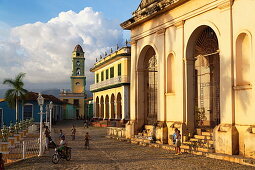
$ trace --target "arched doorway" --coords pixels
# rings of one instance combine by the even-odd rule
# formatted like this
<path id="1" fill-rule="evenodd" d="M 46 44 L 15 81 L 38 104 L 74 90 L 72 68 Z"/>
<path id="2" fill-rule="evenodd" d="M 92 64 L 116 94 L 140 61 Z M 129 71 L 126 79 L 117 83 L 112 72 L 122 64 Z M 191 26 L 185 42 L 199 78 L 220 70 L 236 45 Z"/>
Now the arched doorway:
<path id="1" fill-rule="evenodd" d="M 105 109 L 106 114 L 105 112 L 106 115 L 105 118 L 108 119 L 109 117 L 109 97 L 107 94 L 105 99 L 105 103 L 106 111 Z"/>
<path id="2" fill-rule="evenodd" d="M 138 103 L 139 101 L 138 110 L 138 114 L 139 118 L 137 119 L 143 120 L 143 124 L 140 124 L 141 126 L 144 124 L 151 125 L 155 124 L 157 122 L 158 106 L 158 99 L 157 95 L 158 91 L 158 64 L 155 49 L 151 46 L 147 46 L 145 47 L 144 47 L 140 54 L 138 63 L 137 67 L 138 73 Z"/>
<path id="3" fill-rule="evenodd" d="M 113 93 L 111 96 L 111 119 L 115 119 L 116 118 L 115 111 L 115 97 Z"/>
<path id="4" fill-rule="evenodd" d="M 97 97 L 96 100 L 96 108 L 95 117 L 98 118 L 99 116 L 99 97 Z"/>
<path id="5" fill-rule="evenodd" d="M 208 127 L 213 128 L 220 123 L 220 67 L 219 50 L 218 39 L 216 34 L 213 29 L 207 26 L 201 26 L 194 31 L 189 41 L 187 48 L 187 78 L 188 102 L 187 100 L 188 108 L 188 114 L 193 114 L 194 126 L 197 127 Z"/>
<path id="6" fill-rule="evenodd" d="M 117 96 L 117 117 L 118 119 L 122 119 L 122 104 L 121 101 L 122 103 L 122 98 L 120 93 L 118 93 Z"/>
<path id="7" fill-rule="evenodd" d="M 103 96 L 101 96 L 100 105 L 101 108 L 99 109 L 101 110 L 100 114 L 100 118 L 104 118 L 104 100 Z"/>

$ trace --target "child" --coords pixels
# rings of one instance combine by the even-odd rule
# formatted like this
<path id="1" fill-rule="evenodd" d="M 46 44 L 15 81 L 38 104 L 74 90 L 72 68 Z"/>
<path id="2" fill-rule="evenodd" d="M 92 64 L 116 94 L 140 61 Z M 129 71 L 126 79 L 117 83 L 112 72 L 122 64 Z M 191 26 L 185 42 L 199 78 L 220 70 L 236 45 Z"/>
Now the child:
<path id="1" fill-rule="evenodd" d="M 75 140 L 75 136 L 76 130 L 74 124 L 73 127 L 71 131 L 72 131 L 72 140 Z"/>
<path id="2" fill-rule="evenodd" d="M 62 129 L 60 129 L 59 139 L 60 141 L 63 135 L 64 135 L 62 131 Z"/>
<path id="3" fill-rule="evenodd" d="M 180 130 L 175 131 L 177 132 L 176 135 L 176 155 L 182 154 L 181 153 L 181 148 L 180 150 L 181 143 L 181 139 Z"/>
<path id="4" fill-rule="evenodd" d="M 91 138 L 89 135 L 88 131 L 85 136 L 85 148 L 88 149 L 89 149 L 89 141 Z"/>

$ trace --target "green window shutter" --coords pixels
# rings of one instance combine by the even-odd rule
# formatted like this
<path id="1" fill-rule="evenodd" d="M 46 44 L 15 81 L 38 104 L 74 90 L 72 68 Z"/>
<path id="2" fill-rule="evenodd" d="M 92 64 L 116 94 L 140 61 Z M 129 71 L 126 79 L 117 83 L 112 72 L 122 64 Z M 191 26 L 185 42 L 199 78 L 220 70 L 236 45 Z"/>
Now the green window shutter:
<path id="1" fill-rule="evenodd" d="M 118 76 L 121 76 L 121 64 L 118 64 Z"/>
<path id="2" fill-rule="evenodd" d="M 104 71 L 102 71 L 101 74 L 101 81 L 104 81 Z"/>
<path id="3" fill-rule="evenodd" d="M 106 72 L 106 81 L 109 77 L 109 69 L 107 69 Z"/>
<path id="4" fill-rule="evenodd" d="M 110 78 L 113 78 L 114 76 L 114 67 L 111 67 L 110 70 Z"/>
<path id="5" fill-rule="evenodd" d="M 96 74 L 96 81 L 98 84 L 99 80 L 99 74 Z"/>

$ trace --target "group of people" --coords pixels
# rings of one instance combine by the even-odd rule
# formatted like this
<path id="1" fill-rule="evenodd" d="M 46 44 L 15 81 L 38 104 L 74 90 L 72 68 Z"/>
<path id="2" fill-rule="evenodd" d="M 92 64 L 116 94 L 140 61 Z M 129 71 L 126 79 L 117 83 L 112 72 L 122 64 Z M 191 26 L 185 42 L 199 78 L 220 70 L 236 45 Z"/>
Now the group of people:
<path id="1" fill-rule="evenodd" d="M 66 138 L 61 128 L 60 131 L 58 138 L 59 140 L 59 149 L 62 150 L 60 151 L 65 150 L 65 149 L 67 145 Z M 46 125 L 45 130 L 45 132 L 44 132 L 46 139 L 46 149 L 48 150 L 50 142 L 51 141 L 52 141 L 50 133 L 51 133 L 48 127 Z M 88 149 L 89 149 L 89 141 L 91 138 L 88 132 L 87 131 L 84 137 L 85 143 L 85 148 Z M 75 140 L 76 130 L 75 126 L 73 124 L 71 131 L 71 136 L 72 140 Z"/>

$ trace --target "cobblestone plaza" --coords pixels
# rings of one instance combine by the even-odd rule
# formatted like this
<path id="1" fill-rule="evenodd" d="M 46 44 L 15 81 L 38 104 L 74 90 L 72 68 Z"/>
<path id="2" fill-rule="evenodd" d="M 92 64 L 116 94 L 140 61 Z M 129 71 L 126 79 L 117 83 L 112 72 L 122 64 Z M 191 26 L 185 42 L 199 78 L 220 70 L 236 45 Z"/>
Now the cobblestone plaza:
<path id="1" fill-rule="evenodd" d="M 47 153 L 43 157 L 39 158 L 38 157 L 22 161 L 5 168 L 8 169 L 23 169 L 21 170 L 30 169 L 28 170 L 37 169 L 58 169 L 75 170 L 89 169 L 87 170 L 96 169 L 110 170 L 123 169 L 158 169 L 162 170 L 167 169 L 235 169 L 255 169 L 252 167 L 246 166 L 219 160 L 210 159 L 202 156 L 198 156 L 189 154 L 175 155 L 174 152 L 157 148 L 144 147 L 128 143 L 105 138 L 106 130 L 105 128 L 94 128 L 84 129 L 82 126 L 82 122 L 75 123 L 77 127 L 77 136 L 75 141 L 71 141 L 71 127 L 74 122 L 70 121 L 66 121 L 54 127 L 56 132 L 61 128 L 67 137 L 68 145 L 72 147 L 72 158 L 70 162 L 62 160 L 56 165 L 51 162 L 51 157 L 53 153 L 53 150 Z M 88 130 L 92 138 L 90 150 L 84 150 L 84 144 L 83 137 Z"/>

